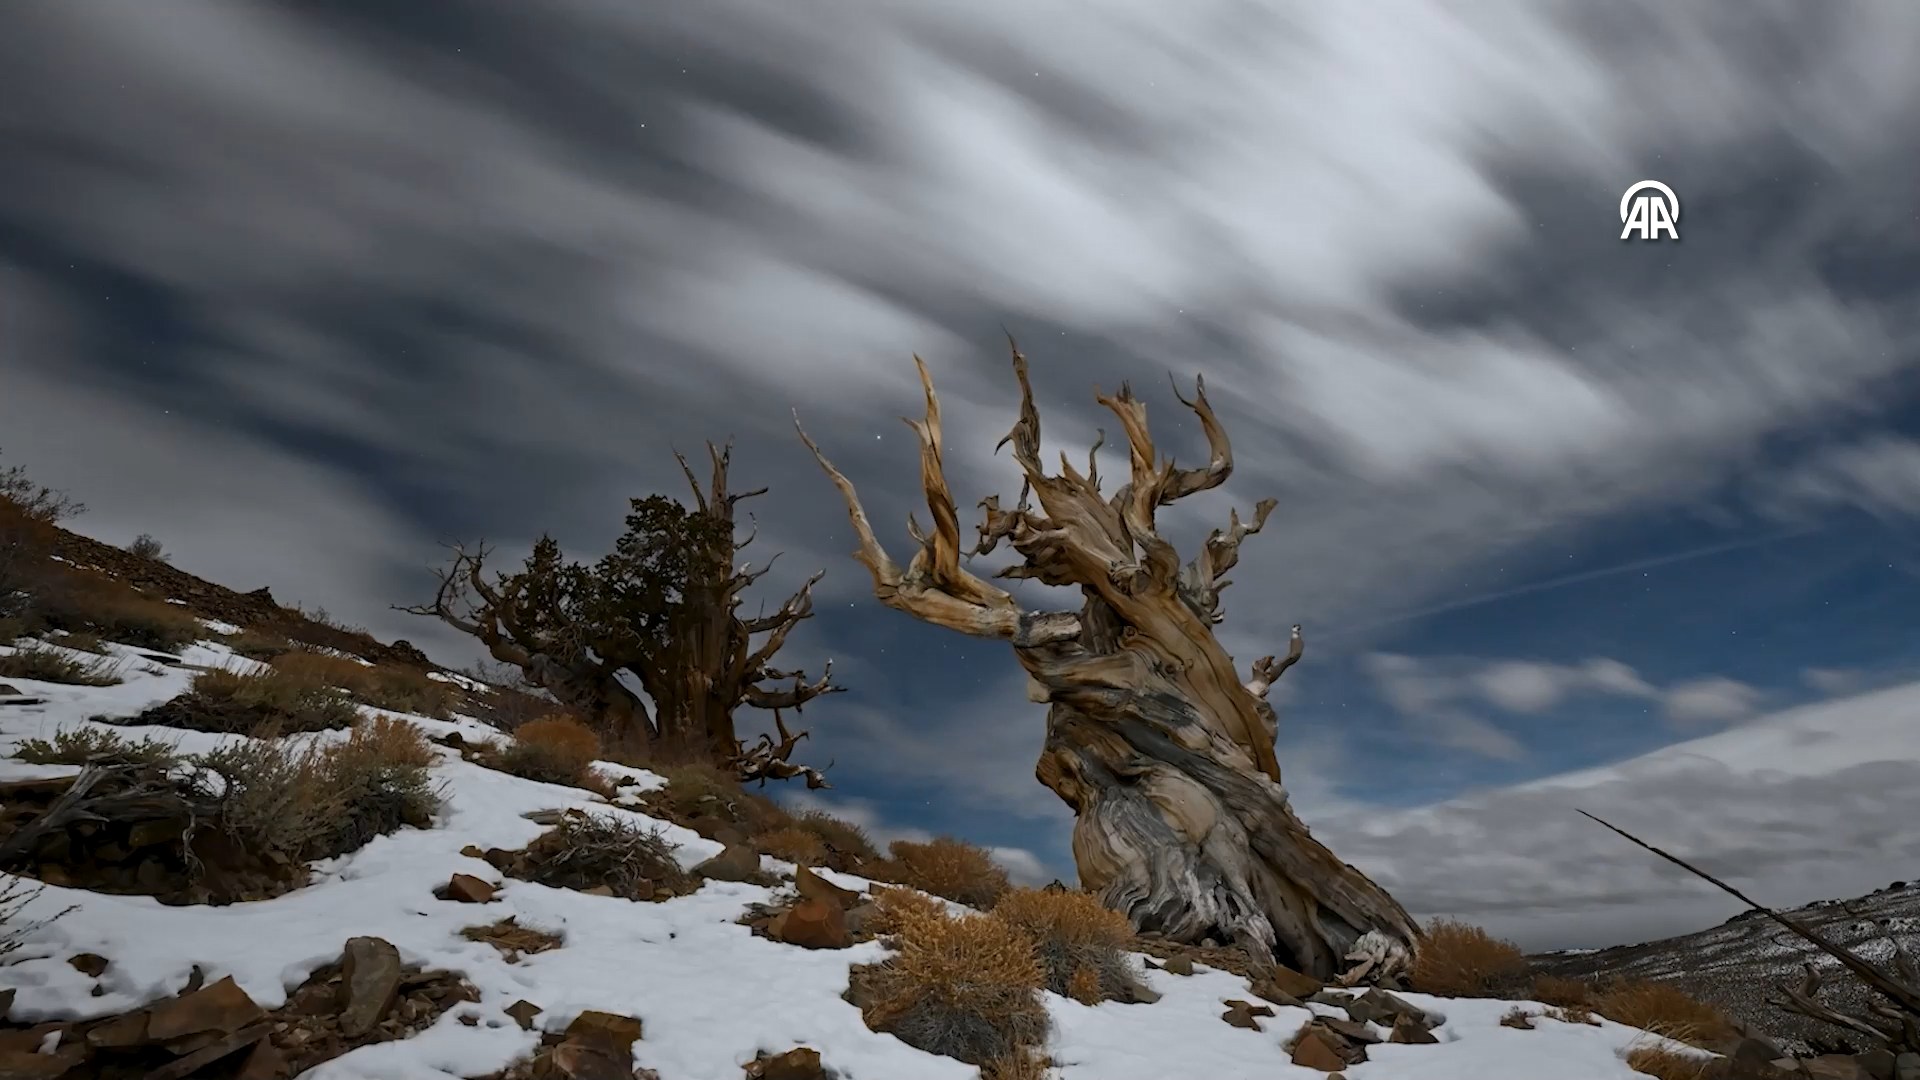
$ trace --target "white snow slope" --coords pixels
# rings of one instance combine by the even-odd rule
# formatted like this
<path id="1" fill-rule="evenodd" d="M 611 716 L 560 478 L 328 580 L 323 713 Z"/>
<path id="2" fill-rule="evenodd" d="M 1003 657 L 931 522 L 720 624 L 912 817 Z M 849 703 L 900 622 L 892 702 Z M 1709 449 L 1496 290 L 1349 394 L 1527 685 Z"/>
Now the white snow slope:
<path id="1" fill-rule="evenodd" d="M 486 862 L 458 854 L 464 846 L 519 848 L 542 831 L 523 812 L 580 806 L 598 813 L 634 814 L 580 790 L 525 781 L 464 762 L 440 748 L 447 803 L 434 828 L 386 835 L 349 856 L 318 865 L 312 885 L 273 900 L 220 907 L 168 907 L 153 900 L 48 886 L 21 916 L 26 921 L 76 909 L 40 930 L 0 973 L 0 988 L 17 988 L 15 1020 L 82 1018 L 120 1013 L 177 992 L 197 964 L 210 981 L 231 975 L 261 1005 L 274 1008 L 315 969 L 337 959 L 350 936 L 375 935 L 395 943 L 406 961 L 461 972 L 483 992 L 481 1002 L 455 1007 L 416 1037 L 361 1048 L 302 1074 L 308 1080 L 442 1080 L 490 1073 L 531 1052 L 538 1040 L 501 1011 L 523 997 L 543 1008 L 537 1022 L 556 1031 L 586 1008 L 633 1015 L 645 1022 L 634 1060 L 669 1080 L 737 1080 L 756 1053 L 810 1045 L 845 1080 L 971 1080 L 977 1070 L 868 1030 L 855 1007 L 841 999 L 850 967 L 886 955 L 877 941 L 838 951 L 810 951 L 753 936 L 735 921 L 749 903 L 770 899 L 773 889 L 710 881 L 698 893 L 658 904 L 603 898 L 500 877 Z M 1191 978 L 1147 970 L 1143 979 L 1164 997 L 1154 1004 L 1083 1004 L 1051 995 L 1053 1076 L 1074 1080 L 1270 1079 L 1324 1075 L 1292 1064 L 1282 1045 L 1310 1015 L 1304 1009 L 1280 1008 L 1259 1033 L 1223 1023 L 1224 998 L 1254 999 L 1243 978 L 1202 967 Z M 1530 1032 L 1497 1024 L 1513 1002 L 1439 999 L 1408 993 L 1407 1000 L 1446 1017 L 1436 1045 L 1380 1045 L 1346 1075 L 1359 1080 L 1629 1080 L 1623 1050 L 1653 1037 L 1609 1021 L 1593 1027 L 1540 1019 Z M 29 766 L 9 757 L 18 741 L 86 725 L 88 715 L 129 714 L 183 692 L 192 673 L 145 663 L 130 657 L 121 686 L 91 688 L 11 680 L 43 705 L 0 708 L 0 781 L 70 773 L 72 768 Z M 461 928 L 506 917 L 565 936 L 564 946 L 510 964 L 491 946 L 462 939 Z M 496 901 L 480 906 L 436 900 L 432 891 L 457 871 L 502 884 Z M 716 853 L 719 845 L 663 821 L 687 866 Z M 185 752 L 206 750 L 232 737 L 146 727 L 122 733 L 176 738 Z M 102 996 L 90 996 L 96 982 L 65 962 L 79 951 L 109 957 Z M 181 656 L 191 664 L 252 666 L 219 645 L 203 644 Z M 408 717 L 432 733 L 457 729 L 470 738 L 490 737 L 480 723 Z"/>

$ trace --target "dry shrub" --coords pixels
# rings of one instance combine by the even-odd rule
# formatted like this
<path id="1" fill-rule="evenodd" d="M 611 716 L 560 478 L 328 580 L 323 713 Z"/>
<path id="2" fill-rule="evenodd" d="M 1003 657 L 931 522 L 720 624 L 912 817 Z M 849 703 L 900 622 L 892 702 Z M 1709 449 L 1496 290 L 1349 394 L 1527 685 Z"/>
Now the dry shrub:
<path id="1" fill-rule="evenodd" d="M 45 571 L 38 584 L 30 587 L 34 595 L 33 616 L 45 628 L 78 633 L 87 631 L 107 640 L 149 650 L 172 652 L 208 635 L 201 623 L 185 608 L 145 595 L 126 583 L 89 572 L 54 568 Z"/>
<path id="2" fill-rule="evenodd" d="M 1089 1005 L 1104 1000 L 1132 1000 L 1140 984 L 1127 952 L 1134 944 L 1134 929 L 1126 916 L 1103 907 L 1092 895 L 1079 892 L 1049 892 L 1032 889 L 1014 889 L 1000 896 L 989 917 L 1005 922 L 1035 943 L 1036 954 L 1045 974 L 1045 988 Z"/>
<path id="3" fill-rule="evenodd" d="M 339 742 L 293 746 L 274 740 L 250 740 L 201 755 L 194 760 L 221 776 L 225 792 L 220 821 L 226 833 L 245 848 L 305 862 L 353 852 L 375 837 L 407 825 L 429 828 L 442 799 L 428 769 L 435 756 L 417 726 L 378 717 Z"/>
<path id="4" fill-rule="evenodd" d="M 295 646 L 282 635 L 257 629 L 247 628 L 226 638 L 226 644 L 237 654 L 258 661 L 269 662 L 294 650 Z"/>
<path id="5" fill-rule="evenodd" d="M 1543 1015 L 1551 1019 L 1570 1024 L 1597 1025 L 1598 1021 L 1590 1009 L 1583 1005 L 1550 1006 Z"/>
<path id="6" fill-rule="evenodd" d="M 1623 1056 L 1631 1070 L 1662 1080 L 1715 1080 L 1726 1075 L 1725 1059 L 1692 1054 L 1672 1047 L 1648 1044 L 1631 1047 Z"/>
<path id="7" fill-rule="evenodd" d="M 919 1049 L 977 1065 L 1011 1061 L 1046 1039 L 1049 1018 L 1038 992 L 1045 979 L 1031 940 L 1006 922 L 971 913 L 965 916 L 914 919 L 899 939 L 899 952 L 877 965 L 862 970 L 862 988 L 869 1003 L 862 1013 L 871 1030 L 886 1032 Z"/>
<path id="8" fill-rule="evenodd" d="M 1533 980 L 1531 995 L 1533 999 L 1549 1005 L 1568 1007 L 1587 1007 L 1591 1005 L 1593 986 L 1584 980 L 1551 975 L 1538 975 Z"/>
<path id="9" fill-rule="evenodd" d="M 927 842 L 896 841 L 889 846 L 890 858 L 874 871 L 892 881 L 982 910 L 990 909 L 1011 887 L 1006 871 L 993 861 L 985 849 L 953 838 L 937 837 Z"/>
<path id="10" fill-rule="evenodd" d="M 1635 980 L 1617 982 L 1600 989 L 1593 997 L 1591 1007 L 1603 1016 L 1622 1024 L 1647 1030 L 1677 1041 L 1705 1047 L 1724 1040 L 1735 1033 L 1729 1020 L 1715 1008 L 1692 997 L 1670 983 Z"/>
<path id="11" fill-rule="evenodd" d="M 665 785 L 647 793 L 643 798 L 649 809 L 675 823 L 693 827 L 704 835 L 713 831 L 707 826 L 714 822 L 723 822 L 738 828 L 749 836 L 771 832 L 794 824 L 793 817 L 771 800 L 745 792 L 734 774 L 709 762 L 690 762 L 667 765 L 647 765 L 666 780 Z"/>
<path id="12" fill-rule="evenodd" d="M 342 689 L 364 704 L 388 711 L 444 718 L 455 696 L 453 688 L 429 677 L 425 671 L 393 663 L 364 664 L 349 658 L 293 649 L 273 657 L 270 662 L 275 669 L 306 682 Z"/>
<path id="13" fill-rule="evenodd" d="M 100 636 L 90 631 L 62 633 L 54 643 L 63 648 L 104 656 L 107 652 L 106 644 Z"/>
<path id="14" fill-rule="evenodd" d="M 981 1080 L 1047 1080 L 1051 1063 L 1047 1057 L 1028 1051 L 1024 1051 L 1005 1059 L 989 1062 L 981 1066 Z"/>
<path id="15" fill-rule="evenodd" d="M 825 863 L 828 853 L 826 845 L 819 835 L 800 827 L 796 824 L 772 830 L 754 837 L 754 845 L 758 851 L 769 856 L 809 867 L 819 867 Z"/>
<path id="16" fill-rule="evenodd" d="M 1525 985 L 1531 967 L 1523 951 L 1513 943 L 1492 937 L 1484 929 L 1461 922 L 1441 918 L 1430 924 L 1421 940 L 1408 980 L 1414 991 L 1446 997 L 1473 997 L 1504 996 Z"/>
<path id="17" fill-rule="evenodd" d="M 616 895 L 648 901 L 660 887 L 680 892 L 695 883 L 674 857 L 676 846 L 661 833 L 611 816 L 582 813 L 568 815 L 525 850 L 521 877 L 551 887 L 583 890 L 604 884 Z"/>
<path id="18" fill-rule="evenodd" d="M 580 787 L 594 787 L 598 778 L 591 767 L 601 752 L 600 740 L 590 727 L 566 715 L 550 715 L 524 724 L 514 730 L 510 741 L 500 752 L 500 765 L 503 770 L 525 779 L 541 782 Z"/>
<path id="19" fill-rule="evenodd" d="M 123 681 L 118 674 L 119 665 L 105 660 L 75 658 L 58 649 L 29 645 L 0 656 L 0 679 L 16 679 L 95 687 L 117 685 Z"/>
<path id="20" fill-rule="evenodd" d="M 128 723 L 153 723 L 219 733 L 252 734 L 269 730 L 282 734 L 343 728 L 352 725 L 361 715 L 352 703 L 327 685 L 314 683 L 272 667 L 258 674 L 247 674 L 227 669 L 214 669 L 195 674 L 188 693 L 148 710 Z"/>
<path id="21" fill-rule="evenodd" d="M 909 888 L 899 887 L 876 887 L 872 891 L 874 910 L 864 925 L 878 935 L 907 934 L 916 921 L 926 919 L 938 920 L 948 917 L 948 909 L 943 901 Z"/>
<path id="22" fill-rule="evenodd" d="M 821 811 L 809 810 L 793 817 L 793 826 L 815 836 L 824 848 L 823 862 L 830 868 L 844 872 L 855 873 L 878 859 L 878 853 L 867 833 L 858 826 Z"/>
<path id="23" fill-rule="evenodd" d="M 177 747 L 151 738 L 143 738 L 136 742 L 127 740 L 116 733 L 103 731 L 97 728 L 76 728 L 57 731 L 52 740 L 31 739 L 20 742 L 13 753 L 16 758 L 29 763 L 44 765 L 166 765 L 178 760 Z"/>

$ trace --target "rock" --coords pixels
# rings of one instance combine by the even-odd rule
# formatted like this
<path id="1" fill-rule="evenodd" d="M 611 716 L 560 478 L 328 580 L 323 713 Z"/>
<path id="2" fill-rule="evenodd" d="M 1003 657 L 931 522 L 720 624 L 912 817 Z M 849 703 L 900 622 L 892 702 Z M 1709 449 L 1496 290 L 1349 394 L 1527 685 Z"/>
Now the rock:
<path id="1" fill-rule="evenodd" d="M 356 937 L 348 940 L 342 958 L 342 979 L 339 992 L 340 1013 L 338 1020 L 342 1032 L 352 1038 L 370 1033 L 393 1005 L 398 995 L 402 972 L 401 958 L 395 946 L 378 937 Z"/>
<path id="2" fill-rule="evenodd" d="M 24 693 L 10 684 L 0 683 L 0 696 L 17 696 Z"/>
<path id="3" fill-rule="evenodd" d="M 763 1056 L 745 1065 L 745 1076 L 750 1080 L 825 1080 L 826 1075 L 819 1052 L 809 1047 L 797 1047 L 778 1055 Z"/>
<path id="4" fill-rule="evenodd" d="M 1813 1058 L 1802 1059 L 1797 1063 L 1812 1080 L 1868 1080 L 1868 1075 L 1856 1058 L 1846 1055 L 1824 1055 Z"/>
<path id="5" fill-rule="evenodd" d="M 1432 1034 L 1422 1021 L 1407 1015 L 1400 1015 L 1393 1020 L 1391 1032 L 1388 1039 L 1389 1043 L 1423 1045 L 1438 1043 L 1438 1038 Z"/>
<path id="6" fill-rule="evenodd" d="M 85 1036 L 86 1043 L 96 1049 L 126 1049 L 145 1045 L 149 1040 L 149 1013 L 142 1010 L 125 1014 L 89 1028 Z"/>
<path id="7" fill-rule="evenodd" d="M 155 1004 L 149 1009 L 147 1039 L 151 1042 L 167 1042 L 206 1032 L 225 1034 L 237 1031 L 265 1016 L 265 1012 L 229 975 L 203 988 Z"/>
<path id="8" fill-rule="evenodd" d="M 630 1056 L 632 1043 L 643 1037 L 643 1022 L 638 1018 L 596 1010 L 587 1010 L 580 1013 L 565 1029 L 564 1036 L 569 1041 L 594 1043 Z"/>
<path id="9" fill-rule="evenodd" d="M 846 925 L 843 909 L 836 903 L 815 899 L 801 899 L 786 915 L 779 925 L 779 941 L 809 949 L 837 949 L 849 947 L 853 941 Z"/>
<path id="10" fill-rule="evenodd" d="M 1332 1017 L 1318 1017 L 1314 1022 L 1351 1042 L 1361 1044 L 1377 1044 L 1383 1040 L 1372 1032 L 1366 1024 Z"/>
<path id="11" fill-rule="evenodd" d="M 289 1075 L 290 1065 L 284 1053 L 268 1039 L 263 1039 L 255 1044 L 233 1080 L 283 1080 Z"/>
<path id="12" fill-rule="evenodd" d="M 55 1080 L 67 1076 L 85 1060 L 86 1052 L 83 1046 L 62 1046 L 51 1054 L 14 1050 L 0 1051 L 0 1080 Z"/>
<path id="13" fill-rule="evenodd" d="M 795 884 L 799 897 L 831 903 L 846 912 L 860 903 L 860 894 L 834 884 L 804 865 L 796 866 Z"/>
<path id="14" fill-rule="evenodd" d="M 464 857 L 483 859 L 485 858 L 485 851 L 477 845 L 471 844 L 467 844 L 460 849 L 460 854 Z"/>
<path id="15" fill-rule="evenodd" d="M 1532 1021 L 1530 1015 L 1519 1009 L 1515 1009 L 1503 1015 L 1498 1022 L 1503 1026 L 1524 1030 L 1533 1030 L 1535 1026 Z"/>
<path id="16" fill-rule="evenodd" d="M 1291 1060 L 1294 1064 L 1324 1072 L 1332 1073 L 1343 1069 L 1348 1063 L 1342 1054 L 1334 1045 L 1326 1033 L 1310 1024 L 1302 1031 L 1291 1052 Z"/>
<path id="17" fill-rule="evenodd" d="M 78 971 L 92 978 L 99 978 L 108 968 L 109 962 L 106 958 L 96 954 L 83 952 L 69 958 L 68 963 Z"/>
<path id="18" fill-rule="evenodd" d="M 545 1010 L 524 999 L 515 1002 L 502 1011 L 515 1020 L 523 1030 L 530 1031 L 534 1029 L 533 1018 Z"/>
<path id="19" fill-rule="evenodd" d="M 1227 999 L 1222 1003 L 1231 1008 L 1241 1009 L 1256 1017 L 1273 1017 L 1275 1014 L 1272 1008 L 1263 1004 L 1255 1004 L 1239 999 Z"/>
<path id="20" fill-rule="evenodd" d="M 1894 1080 L 1920 1080 L 1920 1052 L 1909 1052 L 1896 1055 L 1893 1072 Z"/>
<path id="21" fill-rule="evenodd" d="M 632 1080 L 634 1075 L 630 1052 L 623 1056 L 615 1054 L 600 1044 L 589 1042 L 566 1041 L 554 1047 L 547 1058 L 552 1075 L 567 1080 Z"/>
<path id="22" fill-rule="evenodd" d="M 1763 1064 L 1770 1064 L 1776 1060 L 1786 1056 L 1780 1048 L 1764 1040 L 1748 1037 L 1738 1039 L 1733 1045 L 1721 1048 L 1720 1052 L 1736 1066 L 1755 1066 Z"/>
<path id="23" fill-rule="evenodd" d="M 1261 972 L 1253 984 L 1254 992 L 1265 998 L 1263 988 L 1270 987 L 1295 999 L 1305 999 L 1325 988 L 1321 981 L 1276 963 L 1270 970 Z"/>
<path id="24" fill-rule="evenodd" d="M 200 1074 L 200 1069 L 262 1040 L 272 1033 L 275 1024 L 270 1020 L 262 1020 L 231 1033 L 145 1074 L 142 1080 L 183 1080 Z"/>
<path id="25" fill-rule="evenodd" d="M 0 1022 L 4 1022 L 9 1015 L 17 992 L 17 988 L 10 987 L 0 990 Z"/>
<path id="26" fill-rule="evenodd" d="M 486 903 L 492 899 L 496 891 L 495 886 L 479 878 L 456 872 L 442 889 L 442 898 L 463 903 Z"/>
<path id="27" fill-rule="evenodd" d="M 728 845 L 718 854 L 693 868 L 693 874 L 712 880 L 738 882 L 747 882 L 761 872 L 761 857 L 758 852 L 744 845 Z"/>
<path id="28" fill-rule="evenodd" d="M 863 903 L 846 911 L 844 917 L 849 933 L 857 936 L 866 932 L 868 924 L 878 911 L 878 906 L 873 903 Z M 0 1010 L 0 1019 L 4 1019 L 4 1012 Z"/>
<path id="29" fill-rule="evenodd" d="M 1263 1030 L 1250 1006 L 1244 1001 L 1232 1000 L 1225 1003 L 1228 1007 L 1221 1017 L 1229 1025 L 1258 1032 Z M 1269 1016 L 1273 1013 L 1269 1009 L 1264 1012 Z"/>
<path id="30" fill-rule="evenodd" d="M 1176 956 L 1166 961 L 1163 969 L 1175 975 L 1190 976 L 1194 974 L 1194 966 L 1192 960 L 1185 956 Z"/>
<path id="31" fill-rule="evenodd" d="M 1885 1048 L 1877 1048 L 1857 1055 L 1857 1059 L 1863 1069 L 1872 1080 L 1893 1080 L 1895 1073 L 1895 1055 Z"/>
<path id="32" fill-rule="evenodd" d="M 589 895 L 601 897 L 613 897 L 614 893 L 611 887 L 603 883 L 581 890 L 584 895 Z"/>
<path id="33" fill-rule="evenodd" d="M 1410 1017 L 1430 1027 L 1431 1023 L 1424 1011 L 1388 992 L 1375 988 L 1354 999 L 1344 1002 L 1339 1006 L 1354 1020 L 1391 1026 L 1402 1016 Z"/>

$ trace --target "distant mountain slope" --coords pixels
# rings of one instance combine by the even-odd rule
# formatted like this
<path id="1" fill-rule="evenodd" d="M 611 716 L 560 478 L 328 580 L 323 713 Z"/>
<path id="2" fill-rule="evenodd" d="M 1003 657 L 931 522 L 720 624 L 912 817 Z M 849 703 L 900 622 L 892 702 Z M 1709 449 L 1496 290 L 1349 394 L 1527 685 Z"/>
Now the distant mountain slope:
<path id="1" fill-rule="evenodd" d="M 1773 922 L 1753 912 L 1700 932 L 1655 941 L 1588 952 L 1546 954 L 1533 959 L 1543 972 L 1570 977 L 1618 976 L 1672 981 L 1699 999 L 1713 1003 L 1743 1022 L 1804 1047 L 1811 1036 L 1831 1040 L 1839 1033 L 1768 1005 L 1765 1000 L 1783 984 L 1800 982 L 1803 962 L 1813 960 L 1825 983 L 1820 999 L 1844 1012 L 1857 1012 L 1869 996 L 1856 979 L 1841 970 L 1833 960 Z M 1920 956 L 1920 882 L 1904 883 L 1856 899 L 1820 901 L 1786 912 L 1870 961 L 1886 964 L 1892 953 L 1887 934 L 1894 934 L 1910 952 Z"/>

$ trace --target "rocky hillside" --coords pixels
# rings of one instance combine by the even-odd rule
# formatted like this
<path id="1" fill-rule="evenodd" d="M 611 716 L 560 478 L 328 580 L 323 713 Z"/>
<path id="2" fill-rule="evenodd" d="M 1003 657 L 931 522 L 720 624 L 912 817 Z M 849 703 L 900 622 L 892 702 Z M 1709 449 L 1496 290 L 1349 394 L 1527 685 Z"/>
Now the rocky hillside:
<path id="1" fill-rule="evenodd" d="M 1867 1002 L 1867 991 L 1823 953 L 1758 913 L 1747 913 L 1707 930 L 1652 942 L 1620 946 L 1592 952 L 1549 954 L 1533 958 L 1537 967 L 1546 973 L 1579 979 L 1616 978 L 1660 980 L 1673 983 L 1736 1018 L 1802 1048 L 1835 1044 L 1838 1031 L 1777 1009 L 1765 1003 L 1784 984 L 1799 985 L 1805 963 L 1812 962 L 1823 978 L 1822 1000 L 1844 1012 L 1858 1013 Z M 1902 882 L 1857 899 L 1821 901 L 1786 912 L 1868 960 L 1885 965 L 1892 956 L 1891 938 L 1898 938 L 1912 953 L 1920 954 L 1920 882 Z"/>

